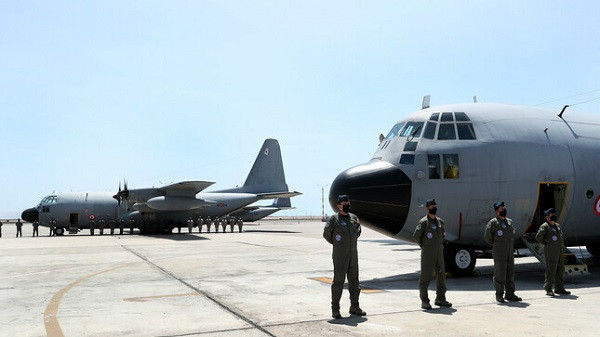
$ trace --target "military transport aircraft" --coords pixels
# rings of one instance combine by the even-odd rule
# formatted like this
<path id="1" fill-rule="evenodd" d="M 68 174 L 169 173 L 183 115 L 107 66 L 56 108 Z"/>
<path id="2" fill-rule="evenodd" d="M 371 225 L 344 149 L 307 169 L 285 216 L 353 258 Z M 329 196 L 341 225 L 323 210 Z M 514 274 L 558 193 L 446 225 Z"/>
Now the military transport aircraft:
<path id="1" fill-rule="evenodd" d="M 286 184 L 279 142 L 274 139 L 266 139 L 243 186 L 214 192 L 201 192 L 215 183 L 204 181 L 185 181 L 157 188 L 128 189 L 127 184 L 115 194 L 98 192 L 68 193 L 55 194 L 44 197 L 38 206 L 25 210 L 21 217 L 25 220 L 31 222 L 38 220 L 42 226 L 48 226 L 51 219 L 57 221 L 56 235 L 63 235 L 65 228 L 77 229 L 88 228 L 93 219 L 98 227 L 98 221 L 122 220 L 126 221 L 133 220 L 142 233 L 153 232 L 170 233 L 174 227 L 184 225 L 190 217 L 195 220 L 199 217 L 215 219 L 230 216 L 247 221 L 254 221 L 279 210 L 292 208 L 289 198 L 302 193 L 289 191 Z M 247 206 L 264 199 L 277 199 L 271 206 Z"/>
<path id="2" fill-rule="evenodd" d="M 515 240 L 516 244 L 528 247 L 541 261 L 543 254 L 531 236 L 545 220 L 540 212 L 554 206 L 564 231 L 566 246 L 586 246 L 590 254 L 600 257 L 600 126 L 600 117 L 568 110 L 554 110 L 512 105 L 474 103 L 429 107 L 425 99 L 423 109 L 398 122 L 385 137 L 380 136 L 380 144 L 369 162 L 347 169 L 339 174 L 331 185 L 329 200 L 333 210 L 338 194 L 350 195 L 351 208 L 367 226 L 394 238 L 410 241 L 418 220 L 425 215 L 424 204 L 427 199 L 435 198 L 438 203 L 438 214 L 446 221 L 446 240 L 445 252 L 447 269 L 459 274 L 468 274 L 475 267 L 476 251 L 488 248 L 483 239 L 486 222 L 495 216 L 492 205 L 500 200 L 505 202 L 509 217 L 514 220 L 517 235 L 524 240 Z M 568 273 L 587 273 L 587 266 L 575 261 L 568 261 L 566 268 Z"/>

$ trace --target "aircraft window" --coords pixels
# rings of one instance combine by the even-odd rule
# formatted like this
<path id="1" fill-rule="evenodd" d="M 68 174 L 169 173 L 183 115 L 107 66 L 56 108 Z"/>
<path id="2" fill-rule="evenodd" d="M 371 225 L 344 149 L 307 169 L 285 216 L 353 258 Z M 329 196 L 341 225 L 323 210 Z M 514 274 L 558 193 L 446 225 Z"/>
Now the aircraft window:
<path id="1" fill-rule="evenodd" d="M 454 121 L 453 116 L 454 115 L 450 112 L 444 112 L 443 114 L 442 112 L 441 121 L 443 122 L 447 122 Z"/>
<path id="2" fill-rule="evenodd" d="M 423 136 L 424 138 L 429 139 L 434 139 L 437 123 L 431 122 L 427 122 Z"/>
<path id="3" fill-rule="evenodd" d="M 400 160 L 399 164 L 412 165 L 414 164 L 414 160 L 415 156 L 414 154 L 402 154 Z"/>
<path id="4" fill-rule="evenodd" d="M 458 123 L 457 125 L 458 137 L 459 139 L 463 139 L 470 140 L 476 139 L 475 132 L 472 124 L 470 123 Z"/>
<path id="5" fill-rule="evenodd" d="M 444 178 L 447 179 L 458 179 L 459 177 L 459 161 L 458 154 L 445 154 L 443 155 L 444 167 Z"/>
<path id="6" fill-rule="evenodd" d="M 440 124 L 440 126 L 437 139 L 440 140 L 447 140 L 456 139 L 456 135 L 455 128 L 453 123 L 448 123 L 444 124 Z"/>
<path id="7" fill-rule="evenodd" d="M 424 122 L 408 122 L 401 131 L 400 136 L 405 137 L 411 136 L 414 137 L 420 137 L 421 132 Z"/>
<path id="8" fill-rule="evenodd" d="M 399 123 L 395 125 L 394 126 L 385 138 L 387 140 L 395 137 L 398 136 L 400 131 L 404 125 L 404 123 Z"/>
<path id="9" fill-rule="evenodd" d="M 436 155 L 428 155 L 428 163 L 429 179 L 440 179 L 440 159 L 439 155 L 435 154 Z"/>
<path id="10" fill-rule="evenodd" d="M 469 117 L 463 112 L 455 112 L 455 115 L 456 121 L 470 121 Z"/>
<path id="11" fill-rule="evenodd" d="M 430 118 L 429 120 L 432 121 L 438 121 L 440 113 L 433 113 Z"/>
<path id="12" fill-rule="evenodd" d="M 404 151 L 415 151 L 417 146 L 418 142 L 408 142 L 405 144 Z"/>

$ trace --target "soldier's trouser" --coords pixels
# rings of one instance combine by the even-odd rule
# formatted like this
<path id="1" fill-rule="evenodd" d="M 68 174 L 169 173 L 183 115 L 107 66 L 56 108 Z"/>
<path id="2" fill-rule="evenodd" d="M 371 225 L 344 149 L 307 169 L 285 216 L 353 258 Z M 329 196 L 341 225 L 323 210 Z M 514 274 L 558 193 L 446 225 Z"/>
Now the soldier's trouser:
<path id="1" fill-rule="evenodd" d="M 562 258 L 562 250 L 556 252 L 552 252 L 545 250 L 546 267 L 544 284 L 543 286 L 546 291 L 552 291 L 553 283 L 556 290 L 564 290 L 564 262 Z"/>
<path id="2" fill-rule="evenodd" d="M 421 301 L 425 302 L 429 302 L 428 293 L 428 288 L 435 275 L 436 281 L 436 300 L 445 300 L 445 294 L 447 290 L 446 286 L 445 269 L 443 249 L 439 249 L 437 254 L 428 254 L 428 252 L 422 250 L 421 255 L 421 271 L 419 281 L 419 292 Z"/>
<path id="3" fill-rule="evenodd" d="M 192 233 L 192 229 L 193 227 L 192 226 L 188 226 L 188 232 L 191 233 Z"/>
<path id="4" fill-rule="evenodd" d="M 113 235 L 114 235 L 114 228 L 111 228 L 110 230 L 110 234 Z"/>
<path id="5" fill-rule="evenodd" d="M 357 253 L 351 254 L 344 256 L 334 256 L 333 262 L 334 264 L 334 276 L 331 288 L 332 298 L 331 306 L 332 310 L 340 310 L 340 300 L 343 292 L 344 282 L 347 276 L 348 282 L 348 287 L 350 295 L 351 307 L 354 308 L 359 308 L 359 297 L 360 291 L 359 282 L 358 259 Z"/>
<path id="6" fill-rule="evenodd" d="M 120 228 L 119 230 L 119 234 L 122 235 L 123 233 L 123 228 Z"/>
<path id="7" fill-rule="evenodd" d="M 202 226 L 204 226 L 200 224 L 198 225 L 199 231 L 199 233 L 202 233 Z"/>
<path id="8" fill-rule="evenodd" d="M 505 292 L 507 296 L 513 295 L 515 291 L 514 276 L 514 255 L 512 252 L 503 254 L 494 252 L 494 272 L 493 281 L 497 297 L 503 297 Z"/>
<path id="9" fill-rule="evenodd" d="M 90 228 L 90 234 L 93 235 L 94 235 L 94 228 Z"/>
<path id="10" fill-rule="evenodd" d="M 39 236 L 38 229 L 37 228 L 33 230 L 33 232 L 32 236 Z"/>
<path id="11" fill-rule="evenodd" d="M 21 229 L 17 229 L 16 237 L 17 237 L 21 236 L 22 238 L 22 230 Z"/>

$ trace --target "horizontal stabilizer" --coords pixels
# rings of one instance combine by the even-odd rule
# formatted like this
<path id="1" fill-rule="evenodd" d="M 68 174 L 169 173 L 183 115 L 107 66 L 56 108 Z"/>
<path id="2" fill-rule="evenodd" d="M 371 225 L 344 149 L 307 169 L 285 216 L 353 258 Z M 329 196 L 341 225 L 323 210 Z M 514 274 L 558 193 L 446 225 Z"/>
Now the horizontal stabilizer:
<path id="1" fill-rule="evenodd" d="M 288 191 L 286 192 L 281 192 L 261 193 L 257 194 L 260 200 L 261 199 L 268 199 L 285 198 L 289 198 L 303 194 L 300 192 L 294 191 L 292 192 Z"/>

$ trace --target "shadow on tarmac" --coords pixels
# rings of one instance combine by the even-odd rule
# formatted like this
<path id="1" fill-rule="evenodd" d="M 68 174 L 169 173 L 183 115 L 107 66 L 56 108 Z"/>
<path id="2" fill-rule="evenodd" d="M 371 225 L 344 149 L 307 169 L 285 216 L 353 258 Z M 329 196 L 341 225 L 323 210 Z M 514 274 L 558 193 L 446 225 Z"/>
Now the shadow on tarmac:
<path id="1" fill-rule="evenodd" d="M 344 317 L 340 319 L 332 319 L 328 321 L 328 323 L 333 324 L 340 325 L 344 325 L 348 326 L 357 327 L 360 323 L 364 323 L 368 320 L 366 317 L 356 316 L 351 316 L 347 317 Z"/>

